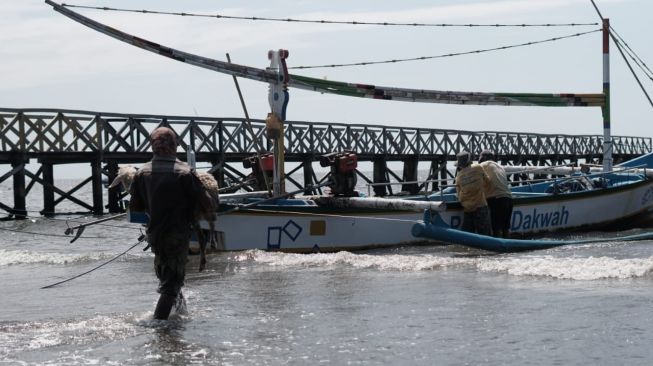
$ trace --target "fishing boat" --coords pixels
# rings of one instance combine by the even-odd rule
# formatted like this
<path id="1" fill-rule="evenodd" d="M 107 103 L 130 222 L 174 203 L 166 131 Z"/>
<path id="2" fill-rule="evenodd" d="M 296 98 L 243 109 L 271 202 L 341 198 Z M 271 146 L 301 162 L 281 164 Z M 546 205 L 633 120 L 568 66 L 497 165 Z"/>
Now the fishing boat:
<path id="1" fill-rule="evenodd" d="M 58 12 L 94 30 L 145 50 L 185 63 L 237 77 L 268 83 L 271 112 L 267 122 L 268 136 L 273 142 L 273 193 L 222 195 L 216 223 L 201 223 L 204 230 L 214 227 L 218 250 L 234 250 L 255 249 L 293 251 L 335 251 L 418 243 L 424 240 L 411 234 L 412 226 L 422 219 L 424 210 L 436 211 L 449 228 L 457 228 L 462 220 L 462 210 L 453 192 L 442 190 L 427 196 L 392 199 L 356 196 L 352 182 L 352 155 L 337 151 L 332 166 L 331 196 L 295 196 L 284 192 L 283 124 L 288 103 L 288 87 L 318 92 L 385 100 L 473 105 L 572 107 L 601 107 L 603 114 L 603 162 L 600 172 L 590 172 L 545 182 L 525 182 L 513 188 L 514 206 L 512 229 L 515 234 L 527 235 L 542 232 L 588 228 L 631 220 L 648 213 L 653 207 L 653 181 L 646 171 L 652 165 L 612 167 L 612 141 L 610 133 L 608 54 L 604 54 L 603 92 L 594 94 L 558 93 L 553 94 L 523 93 L 480 93 L 398 88 L 327 80 L 289 74 L 285 62 L 288 52 L 283 50 L 269 52 L 270 67 L 265 70 L 221 61 L 177 50 L 131 35 L 88 18 L 50 0 L 45 1 Z M 145 222 L 143 213 L 130 212 L 128 216 L 131 222 Z M 609 23 L 603 22 L 604 53 L 609 37 Z"/>
<path id="2" fill-rule="evenodd" d="M 461 226 L 463 214 L 461 206 L 454 193 L 437 192 L 421 200 L 366 198 L 322 197 L 280 201 L 270 205 L 262 205 L 254 209 L 220 217 L 215 225 L 224 237 L 224 250 L 256 248 L 260 249 L 315 250 L 334 250 L 416 243 L 420 241 L 420 237 L 414 237 L 411 232 L 415 220 L 421 220 L 423 210 L 434 210 L 449 227 L 455 229 Z M 511 230 L 514 236 L 528 237 L 538 233 L 568 230 L 585 230 L 605 227 L 611 225 L 622 227 L 647 217 L 653 208 L 653 180 L 644 174 L 621 172 L 594 175 L 594 180 L 584 175 L 517 187 L 514 192 Z M 556 187 L 576 185 L 580 186 L 575 191 L 555 192 Z M 601 186 L 590 185 L 592 180 L 600 182 Z M 247 230 L 243 230 L 242 223 L 247 223 Z"/>
<path id="3" fill-rule="evenodd" d="M 464 212 L 454 193 L 439 192 L 423 197 L 412 197 L 399 199 L 356 197 L 310 196 L 273 199 L 265 198 L 263 192 L 257 196 L 251 193 L 243 195 L 224 195 L 219 211 L 220 215 L 214 224 L 218 238 L 215 249 L 226 251 L 252 249 L 290 251 L 294 252 L 351 250 L 410 244 L 424 244 L 425 238 L 445 240 L 441 237 L 414 235 L 413 225 L 423 219 L 424 211 L 437 213 L 440 225 L 452 229 L 460 228 Z M 580 175 L 520 186 L 513 190 L 512 236 L 527 238 L 540 233 L 575 230 L 603 229 L 611 225 L 621 228 L 631 226 L 649 217 L 653 208 L 653 180 L 640 169 L 625 169 L 603 174 Z M 142 213 L 129 213 L 129 220 L 133 222 L 146 222 Z M 567 191 L 555 190 L 561 187 L 576 187 Z M 203 223 L 203 228 L 208 231 L 209 223 Z"/>

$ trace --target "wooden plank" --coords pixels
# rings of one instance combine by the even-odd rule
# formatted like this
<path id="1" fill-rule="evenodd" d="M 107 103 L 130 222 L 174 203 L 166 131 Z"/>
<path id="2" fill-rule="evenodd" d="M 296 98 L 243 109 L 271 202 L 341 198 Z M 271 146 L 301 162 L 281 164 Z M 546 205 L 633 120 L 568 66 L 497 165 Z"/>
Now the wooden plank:
<path id="1" fill-rule="evenodd" d="M 106 122 L 103 126 L 103 130 L 105 134 L 111 137 L 111 139 L 107 138 L 106 137 L 103 151 L 107 151 L 115 143 L 118 145 L 114 151 L 118 151 L 118 148 L 122 147 L 125 152 L 131 152 L 133 149 L 129 145 L 115 129 L 110 123 Z"/>
<path id="2" fill-rule="evenodd" d="M 7 127 L 8 123 L 4 116 L 0 114 L 0 146 L 4 152 L 5 151 L 7 150 L 5 139 L 7 141 L 5 129 Z"/>
<path id="3" fill-rule="evenodd" d="M 26 194 L 30 194 L 29 193 L 34 185 L 37 182 L 32 179 L 30 179 L 30 181 L 27 186 L 26 190 Z M 39 168 L 35 174 L 36 176 L 40 176 L 42 173 L 42 167 L 39 167 Z"/>
<path id="4" fill-rule="evenodd" d="M 69 196 L 73 194 L 84 186 L 93 179 L 91 178 L 93 177 L 88 177 L 66 192 Z M 55 205 L 61 203 L 67 197 L 61 196 L 59 196 L 54 202 Z"/>
<path id="5" fill-rule="evenodd" d="M 50 123 L 46 123 L 40 116 L 38 119 L 41 123 L 39 125 L 41 137 L 39 141 L 39 145 L 41 149 L 40 152 L 51 151 L 57 151 L 56 140 L 56 133 L 50 130 L 55 124 L 54 120 L 56 116 L 51 119 Z M 55 141 L 51 140 L 48 136 L 48 131 L 50 135 L 55 137 Z M 49 146 L 44 146 L 44 143 Z"/>
<path id="6" fill-rule="evenodd" d="M 1 202 L 0 203 L 0 209 L 4 210 L 10 214 L 10 218 L 14 213 L 14 209 L 11 207 Z"/>
<path id="7" fill-rule="evenodd" d="M 86 151 L 90 150 L 92 151 L 96 150 L 94 144 L 93 137 L 85 131 L 94 125 L 90 122 L 85 129 L 78 120 L 70 117 L 66 117 L 64 114 L 63 120 L 72 132 L 73 138 L 67 146 L 74 146 L 76 147 L 75 151 Z M 81 149 L 77 148 L 78 140 L 82 140 L 84 144 Z"/>
<path id="8" fill-rule="evenodd" d="M 206 134 L 205 135 L 203 131 L 199 131 L 199 134 L 202 138 L 201 142 L 197 145 L 197 150 L 200 151 L 204 148 L 205 144 L 208 147 L 210 152 L 217 152 L 218 149 L 217 149 L 215 145 L 215 141 L 213 141 L 213 145 L 214 146 L 210 145 L 211 141 L 211 137 L 213 137 L 220 126 L 217 124 L 213 126 L 212 126 L 208 133 Z"/>
<path id="9" fill-rule="evenodd" d="M 1 177 L 0 178 L 0 183 L 1 183 L 18 172 L 19 171 L 25 167 L 23 166 L 15 166 L 17 167 L 13 167 L 13 169 L 6 173 Z"/>
<path id="10" fill-rule="evenodd" d="M 9 146 L 9 151 L 21 151 L 21 148 L 19 144 L 19 139 L 20 133 L 18 129 L 13 126 L 18 124 L 20 117 L 21 113 L 18 113 L 3 129 L 0 137 L 3 143 L 3 148 L 7 151 L 5 146 Z M 10 137 L 10 132 L 16 135 L 16 138 L 12 139 Z"/>
<path id="11" fill-rule="evenodd" d="M 78 199 L 74 197 L 69 195 L 64 191 L 60 189 L 52 184 L 48 184 L 47 182 L 30 172 L 26 171 L 26 175 L 37 181 L 45 187 L 50 185 L 55 192 L 73 202 L 91 211 L 93 210 L 93 207 Z"/>

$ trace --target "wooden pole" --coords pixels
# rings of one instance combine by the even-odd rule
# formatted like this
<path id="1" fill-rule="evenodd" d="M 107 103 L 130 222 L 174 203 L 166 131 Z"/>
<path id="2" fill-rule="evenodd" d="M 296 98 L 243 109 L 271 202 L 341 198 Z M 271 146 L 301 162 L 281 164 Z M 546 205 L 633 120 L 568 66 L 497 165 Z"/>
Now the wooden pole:
<path id="1" fill-rule="evenodd" d="M 314 172 L 312 164 L 313 162 L 313 157 L 310 155 L 304 157 L 303 161 L 303 165 L 304 187 L 310 187 L 314 184 L 313 180 Z M 313 194 L 313 192 L 308 190 L 303 192 L 306 195 Z"/>
<path id="2" fill-rule="evenodd" d="M 108 207 L 109 213 L 118 213 L 122 212 L 120 205 L 120 191 L 123 187 L 120 185 L 108 189 Z M 113 160 L 108 162 L 107 166 L 108 174 L 108 182 L 110 183 L 114 181 L 118 174 L 119 167 L 116 161 Z"/>
<path id="3" fill-rule="evenodd" d="M 95 160 L 91 162 L 92 180 L 91 185 L 92 183 L 93 207 L 93 212 L 95 215 L 99 215 L 103 214 L 103 202 L 102 179 L 102 175 L 101 162 L 99 159 L 95 159 Z"/>
<path id="4" fill-rule="evenodd" d="M 47 217 L 54 216 L 55 212 L 54 185 L 53 163 L 47 161 L 42 162 L 43 176 L 43 180 L 48 183 L 43 185 L 43 200 L 44 206 L 43 210 L 41 214 Z"/>
<path id="5" fill-rule="evenodd" d="M 14 203 L 13 214 L 16 219 L 26 219 L 26 198 L 25 175 L 25 165 L 26 161 L 23 154 L 17 154 L 11 161 L 12 169 L 17 169 L 16 173 L 13 176 L 13 181 Z"/>
<path id="6" fill-rule="evenodd" d="M 612 143 L 610 122 L 610 76 L 609 53 L 610 24 L 607 18 L 603 20 L 603 27 L 602 31 L 603 39 L 603 91 L 605 99 L 604 107 L 602 107 L 603 125 L 604 132 L 603 135 L 603 171 L 607 172 L 612 170 L 612 151 L 613 147 Z"/>
<path id="7" fill-rule="evenodd" d="M 419 159 L 416 155 L 415 157 L 406 158 L 403 163 L 403 182 L 414 182 L 418 180 L 418 167 Z M 402 191 L 406 191 L 411 194 L 415 194 L 419 191 L 419 187 L 417 183 L 410 183 L 408 184 L 402 184 Z"/>
<path id="8" fill-rule="evenodd" d="M 374 158 L 373 163 L 373 183 L 388 183 L 387 174 L 387 164 L 384 156 L 379 156 Z M 389 186 L 380 185 L 378 186 L 374 186 L 374 195 L 382 197 L 387 195 L 388 190 Z"/>

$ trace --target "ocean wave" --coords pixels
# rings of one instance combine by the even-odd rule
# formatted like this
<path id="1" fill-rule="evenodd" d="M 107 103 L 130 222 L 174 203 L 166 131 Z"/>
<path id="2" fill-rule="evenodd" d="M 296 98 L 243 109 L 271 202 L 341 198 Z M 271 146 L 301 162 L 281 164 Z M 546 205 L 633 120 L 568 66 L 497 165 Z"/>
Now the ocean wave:
<path id="1" fill-rule="evenodd" d="M 70 254 L 54 253 L 36 252 L 24 250 L 10 250 L 0 249 L 0 266 L 4 266 L 24 264 L 64 264 L 89 262 L 113 258 L 117 254 L 111 253 L 90 253 Z"/>
<path id="2" fill-rule="evenodd" d="M 375 268 L 381 270 L 412 271 L 421 271 L 453 266 L 474 264 L 477 258 L 449 257 L 426 255 L 380 255 L 358 254 L 344 251 L 333 253 L 299 254 L 290 253 L 268 252 L 257 250 L 249 250 L 236 255 L 231 259 L 237 262 L 245 262 L 249 261 L 282 267 L 320 267 L 342 265 L 347 265 L 357 268 Z"/>
<path id="3" fill-rule="evenodd" d="M 579 280 L 620 279 L 643 277 L 653 270 L 653 257 L 643 258 L 618 259 L 607 257 L 575 257 L 571 258 L 548 256 L 525 256 L 515 257 L 508 255 L 495 256 L 453 257 L 429 254 L 419 255 L 402 255 L 398 254 L 380 255 L 357 254 L 349 252 L 306 254 L 298 254 L 250 250 L 234 255 L 231 260 L 237 262 L 253 262 L 278 267 L 329 267 L 343 265 L 359 268 L 370 268 L 385 271 L 419 271 L 445 269 L 452 267 L 473 267 L 482 272 L 506 273 L 513 276 L 529 276 Z"/>
<path id="4" fill-rule="evenodd" d="M 648 274 L 653 268 L 653 257 L 643 258 L 618 259 L 607 257 L 564 258 L 549 256 L 530 256 L 528 257 L 493 259 L 487 259 L 476 264 L 479 270 L 489 272 L 502 272 L 517 276 L 533 276 L 548 277 L 560 279 L 585 280 L 612 279 L 622 279 L 642 277 Z"/>

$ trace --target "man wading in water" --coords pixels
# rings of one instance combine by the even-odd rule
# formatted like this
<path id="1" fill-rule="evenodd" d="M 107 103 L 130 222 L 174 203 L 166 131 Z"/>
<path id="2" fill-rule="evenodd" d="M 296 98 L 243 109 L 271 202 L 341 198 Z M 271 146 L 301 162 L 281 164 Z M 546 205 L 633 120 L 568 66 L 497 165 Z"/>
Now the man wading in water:
<path id="1" fill-rule="evenodd" d="M 137 173 L 131 186 L 130 210 L 148 213 L 149 221 L 147 228 L 147 240 L 155 255 L 154 264 L 156 276 L 159 280 L 159 290 L 160 296 L 154 314 L 155 319 L 168 319 L 172 306 L 177 302 L 178 309 L 185 304 L 181 290 L 184 282 L 191 230 L 191 223 L 198 212 L 214 203 L 188 164 L 176 159 L 177 140 L 174 131 L 165 127 L 159 127 L 152 132 L 150 136 L 154 156 L 152 160 L 141 167 Z"/>

